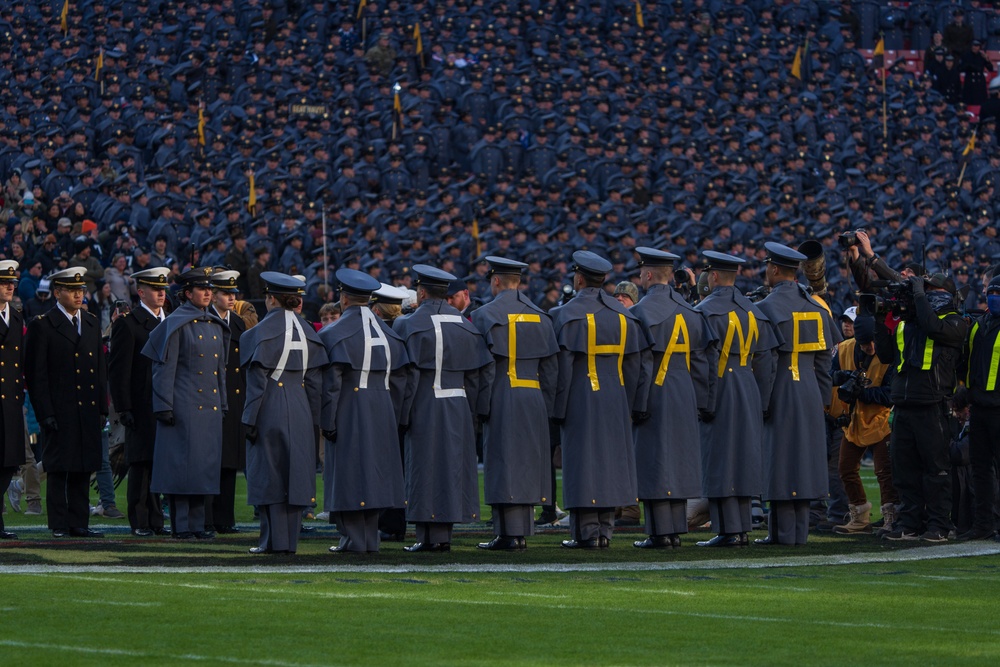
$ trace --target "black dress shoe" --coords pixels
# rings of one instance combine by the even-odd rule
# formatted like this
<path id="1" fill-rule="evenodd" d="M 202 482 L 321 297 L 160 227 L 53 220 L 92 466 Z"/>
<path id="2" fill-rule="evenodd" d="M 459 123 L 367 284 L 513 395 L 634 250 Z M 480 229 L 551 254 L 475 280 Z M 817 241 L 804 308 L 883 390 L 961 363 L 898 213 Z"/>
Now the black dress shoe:
<path id="1" fill-rule="evenodd" d="M 740 543 L 741 546 L 749 546 L 750 541 L 747 533 L 739 533 Z"/>
<path id="2" fill-rule="evenodd" d="M 155 534 L 151 529 L 141 528 L 136 528 L 131 531 L 133 536 L 142 537 L 151 537 Z"/>
<path id="3" fill-rule="evenodd" d="M 697 542 L 697 546 L 708 547 L 735 547 L 742 546 L 742 542 L 739 534 L 720 534 L 707 541 L 701 541 Z"/>
<path id="4" fill-rule="evenodd" d="M 602 536 L 598 537 L 598 548 L 605 549 L 610 547 L 610 538 Z"/>
<path id="5" fill-rule="evenodd" d="M 241 532 L 236 526 L 216 526 L 216 532 L 219 534 L 233 534 Z"/>
<path id="6" fill-rule="evenodd" d="M 19 539 L 15 533 L 4 530 L 0 530 L 0 539 L 14 540 Z"/>
<path id="7" fill-rule="evenodd" d="M 594 539 L 580 540 L 564 540 L 560 543 L 563 547 L 571 549 L 578 549 L 595 550 L 601 548 L 599 539 L 593 538 Z"/>
<path id="8" fill-rule="evenodd" d="M 302 525 L 300 528 L 300 534 L 303 534 L 315 532 L 316 528 L 311 526 Z"/>
<path id="9" fill-rule="evenodd" d="M 52 534 L 54 538 L 66 538 L 70 536 L 68 530 L 53 530 Z"/>
<path id="10" fill-rule="evenodd" d="M 176 533 L 172 536 L 174 539 L 181 540 L 189 540 L 196 539 L 194 532 L 188 531 L 184 531 Z"/>
<path id="11" fill-rule="evenodd" d="M 268 554 L 273 553 L 269 548 L 256 546 L 249 548 L 248 553 L 253 555 Z"/>
<path id="12" fill-rule="evenodd" d="M 199 531 L 194 533 L 194 538 L 201 540 L 208 540 L 215 539 L 216 535 L 215 531 L 206 530 L 204 531 Z"/>
<path id="13" fill-rule="evenodd" d="M 89 529 L 71 528 L 69 531 L 69 536 L 73 537 L 90 538 L 104 537 L 102 532 Z"/>
<path id="14" fill-rule="evenodd" d="M 677 534 L 673 534 L 669 536 L 671 543 L 672 548 L 681 548 L 681 536 Z"/>
<path id="15" fill-rule="evenodd" d="M 523 537 L 496 536 L 491 541 L 483 543 L 479 543 L 477 547 L 484 550 L 517 551 L 526 549 L 526 543 Z"/>
<path id="16" fill-rule="evenodd" d="M 392 533 L 379 530 L 379 536 L 381 541 L 394 542 L 403 542 L 405 535 L 404 533 Z"/>
<path id="17" fill-rule="evenodd" d="M 157 528 L 152 528 L 152 530 L 155 535 L 161 536 L 170 535 L 170 530 L 163 527 L 159 527 Z"/>
<path id="18" fill-rule="evenodd" d="M 450 543 L 426 543 L 418 542 L 411 546 L 404 547 L 405 551 L 413 553 L 418 552 L 450 552 Z"/>
<path id="19" fill-rule="evenodd" d="M 650 536 L 645 539 L 640 541 L 635 541 L 633 544 L 634 547 L 642 549 L 659 549 L 672 548 L 672 544 L 670 536 Z"/>

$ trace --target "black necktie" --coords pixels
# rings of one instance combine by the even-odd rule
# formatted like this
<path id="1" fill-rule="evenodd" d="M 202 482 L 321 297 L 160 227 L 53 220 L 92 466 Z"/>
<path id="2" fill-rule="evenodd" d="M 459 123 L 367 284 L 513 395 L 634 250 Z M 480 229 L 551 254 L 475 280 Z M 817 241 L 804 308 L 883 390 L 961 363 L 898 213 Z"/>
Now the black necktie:
<path id="1" fill-rule="evenodd" d="M 78 339 L 80 335 L 79 323 L 79 320 L 77 315 L 72 316 L 72 322 L 74 329 L 74 331 L 77 333 Z"/>

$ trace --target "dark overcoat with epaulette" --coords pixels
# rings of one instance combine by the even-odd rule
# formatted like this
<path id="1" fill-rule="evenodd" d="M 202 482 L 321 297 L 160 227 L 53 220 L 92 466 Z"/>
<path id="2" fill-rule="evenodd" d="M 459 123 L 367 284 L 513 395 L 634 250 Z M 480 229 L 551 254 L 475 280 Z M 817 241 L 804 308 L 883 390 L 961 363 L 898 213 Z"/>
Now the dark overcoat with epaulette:
<path id="1" fill-rule="evenodd" d="M 101 468 L 103 424 L 108 410 L 106 362 L 98 318 L 84 311 L 79 311 L 81 334 L 77 333 L 70 320 L 60 308 L 55 308 L 29 323 L 25 343 L 25 365 L 27 384 L 37 420 L 40 424 L 54 416 L 59 430 L 42 429 L 41 438 L 43 462 L 46 470 L 53 472 L 88 472 Z"/>

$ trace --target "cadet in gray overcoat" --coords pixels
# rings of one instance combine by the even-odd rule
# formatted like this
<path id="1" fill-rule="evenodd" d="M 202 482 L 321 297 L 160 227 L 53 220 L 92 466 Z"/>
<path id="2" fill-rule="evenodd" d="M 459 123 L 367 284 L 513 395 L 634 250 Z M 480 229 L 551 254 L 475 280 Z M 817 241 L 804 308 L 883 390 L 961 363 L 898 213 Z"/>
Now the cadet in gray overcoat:
<path id="1" fill-rule="evenodd" d="M 484 444 L 483 448 L 485 500 L 492 508 L 495 539 L 477 546 L 489 550 L 520 550 L 526 548 L 525 537 L 534 533 L 534 505 L 549 503 L 551 499 L 549 421 L 553 409 L 558 373 L 558 347 L 550 318 L 518 289 L 525 263 L 488 255 L 490 287 L 495 298 L 471 313 L 473 322 L 484 337 L 495 360 L 485 374 L 482 391 L 488 393 L 487 412 L 478 415 L 484 426 Z"/>
<path id="2" fill-rule="evenodd" d="M 775 380 L 769 404 L 765 404 L 765 419 L 762 446 L 764 481 L 763 498 L 769 502 L 768 537 L 755 540 L 755 544 L 801 545 L 806 543 L 809 529 L 809 508 L 811 500 L 826 497 L 828 493 L 828 469 L 824 407 L 829 404 L 832 394 L 832 350 L 841 339 L 839 328 L 834 326 L 829 312 L 795 281 L 799 264 L 806 256 L 779 243 L 767 242 L 766 282 L 772 288 L 769 295 L 757 305 L 770 321 L 782 343 L 773 352 L 777 359 Z"/>
<path id="3" fill-rule="evenodd" d="M 322 393 L 322 373 L 327 364 L 326 351 L 312 327 L 293 311 L 301 304 L 305 286 L 299 279 L 276 272 L 262 272 L 261 277 L 265 283 L 267 314 L 257 325 L 244 333 L 241 342 L 241 363 L 246 379 L 246 401 L 242 419 L 247 438 L 247 504 L 258 506 L 261 520 L 259 544 L 250 553 L 295 553 L 301 528 L 302 510 L 313 502 L 315 495 L 315 453 L 316 431 L 320 424 Z"/>
<path id="4" fill-rule="evenodd" d="M 222 446 L 222 419 L 227 409 L 225 367 L 228 344 L 228 327 L 217 317 L 207 312 L 212 296 L 211 282 L 212 268 L 193 268 L 179 276 L 184 303 L 151 331 L 141 354 L 152 360 L 153 410 L 157 423 L 150 490 L 168 495 L 172 535 L 179 539 L 211 539 L 216 534 L 205 526 L 205 496 L 218 494 Z"/>
<path id="5" fill-rule="evenodd" d="M 710 410 L 714 400 L 715 374 L 709 371 L 717 362 L 716 340 L 703 316 L 671 287 L 674 262 L 681 259 L 678 255 L 647 247 L 638 247 L 635 251 L 640 257 L 640 281 L 647 293 L 630 311 L 638 318 L 650 346 L 643 354 L 644 366 L 649 373 L 648 394 L 637 397 L 635 435 L 638 496 L 644 503 L 646 539 L 633 544 L 640 548 L 667 548 L 680 546 L 680 535 L 687 532 L 686 499 L 702 497 L 702 473 L 698 416 Z"/>
<path id="6" fill-rule="evenodd" d="M 398 424 L 410 375 L 404 343 L 388 324 L 382 322 L 368 306 L 372 293 L 381 288 L 381 283 L 370 275 L 343 267 L 335 273 L 340 286 L 340 300 L 343 316 L 320 331 L 319 336 L 327 351 L 330 363 L 324 373 L 323 404 L 321 425 L 325 441 L 324 476 L 324 509 L 330 513 L 330 523 L 336 523 L 342 537 L 338 545 L 330 548 L 330 552 L 378 552 L 380 544 L 378 521 L 381 509 L 404 507 L 403 470 L 398 451 Z"/>
<path id="7" fill-rule="evenodd" d="M 446 301 L 448 285 L 456 276 L 431 266 L 418 264 L 412 268 L 417 278 L 418 307 L 412 314 L 395 320 L 393 328 L 406 343 L 414 389 L 409 404 L 404 407 L 400 426 L 408 431 L 405 436 L 407 519 L 416 523 L 417 543 L 404 549 L 411 552 L 450 551 L 453 523 L 474 521 L 479 515 L 479 500 L 474 415 L 479 412 L 481 369 L 494 362 L 482 337 L 474 325 Z"/>
<path id="8" fill-rule="evenodd" d="M 552 309 L 553 323 L 559 347 L 559 377 L 554 416 L 560 426 L 563 449 L 563 481 L 564 505 L 570 512 L 571 539 L 561 542 L 567 548 L 597 549 L 610 547 L 615 507 L 634 505 L 638 500 L 631 416 L 637 396 L 645 389 L 640 355 L 648 345 L 637 318 L 603 290 L 604 280 L 613 267 L 607 260 L 589 251 L 573 252 L 575 297 L 565 305 Z"/>
<path id="9" fill-rule="evenodd" d="M 708 498 L 712 527 L 719 534 L 710 540 L 698 542 L 698 546 L 719 547 L 745 546 L 749 540 L 747 534 L 752 529 L 751 500 L 762 492 L 761 465 L 761 445 L 763 409 L 769 403 L 775 370 L 775 359 L 771 352 L 779 343 L 765 315 L 734 287 L 737 270 L 744 259 L 712 251 L 703 251 L 708 263 L 708 282 L 712 292 L 695 308 L 705 316 L 713 333 L 720 342 L 716 374 L 715 402 L 711 410 L 701 415 L 703 494 Z"/>

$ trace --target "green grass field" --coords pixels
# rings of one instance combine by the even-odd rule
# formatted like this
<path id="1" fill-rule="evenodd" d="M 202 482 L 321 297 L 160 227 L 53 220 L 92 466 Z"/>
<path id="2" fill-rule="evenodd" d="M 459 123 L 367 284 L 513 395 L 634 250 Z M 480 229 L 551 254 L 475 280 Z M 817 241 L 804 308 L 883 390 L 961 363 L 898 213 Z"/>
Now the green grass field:
<path id="1" fill-rule="evenodd" d="M 804 665 L 986 665 L 1000 659 L 1000 631 L 995 623 L 998 556 L 954 560 L 771 569 L 569 572 L 264 573 L 233 570 L 222 573 L 55 572 L 0 575 L 4 596 L 0 649 L 4 664 L 49 665 L 186 664 L 311 665 L 468 665 L 491 664 L 584 665 Z"/>
<path id="2" fill-rule="evenodd" d="M 0 665 L 117 665 L 240 664 L 284 667 L 312 665 L 590 665 L 895 665 L 985 665 L 1000 659 L 1000 628 L 996 621 L 1000 544 L 889 546 L 870 537 L 812 536 L 808 546 L 707 550 L 692 545 L 712 533 L 688 534 L 683 549 L 651 552 L 631 548 L 640 530 L 618 530 L 609 551 L 577 552 L 558 547 L 566 530 L 543 530 L 529 540 L 528 552 L 513 554 L 483 552 L 474 545 L 491 534 L 485 523 L 459 527 L 450 554 L 410 555 L 393 542 L 371 557 L 328 554 L 337 537 L 332 527 L 316 523 L 295 557 L 252 557 L 245 552 L 257 539 L 250 508 L 239 508 L 244 533 L 196 543 L 131 537 L 125 521 L 93 520 L 108 533 L 102 540 L 53 540 L 44 526 L 44 518 L 7 513 L 8 527 L 21 533 L 22 541 L 0 543 Z"/>

